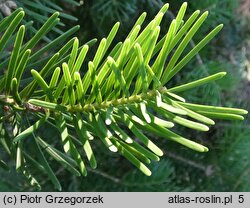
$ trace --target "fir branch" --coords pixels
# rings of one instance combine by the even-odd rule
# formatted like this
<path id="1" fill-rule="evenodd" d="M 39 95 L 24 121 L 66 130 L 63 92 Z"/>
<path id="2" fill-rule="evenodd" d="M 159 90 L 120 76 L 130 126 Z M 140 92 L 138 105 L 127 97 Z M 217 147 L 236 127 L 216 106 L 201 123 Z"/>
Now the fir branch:
<path id="1" fill-rule="evenodd" d="M 35 60 L 52 48 L 59 42 L 69 37 L 77 28 L 70 30 L 35 53 L 33 48 L 38 45 L 42 38 L 59 23 L 58 12 L 54 13 L 45 23 L 32 39 L 26 43 L 22 43 L 25 32 L 25 26 L 18 27 L 25 13 L 21 10 L 0 21 L 0 31 L 4 32 L 0 40 L 0 51 L 6 50 L 6 44 L 11 38 L 15 38 L 15 46 L 6 62 L 10 64 L 0 80 L 1 91 L 0 102 L 12 117 L 8 117 L 1 111 L 1 123 L 7 119 L 18 118 L 16 124 L 18 132 L 10 134 L 11 148 L 5 148 L 16 157 L 16 168 L 24 174 L 32 184 L 39 184 L 27 167 L 27 162 L 46 173 L 56 188 L 61 189 L 60 184 L 49 164 L 42 150 L 45 146 L 49 155 L 74 174 L 86 176 L 88 168 L 85 162 L 83 152 L 86 156 L 89 164 L 93 169 L 98 166 L 94 154 L 94 141 L 89 141 L 94 138 L 99 139 L 108 150 L 119 153 L 123 156 L 147 176 L 152 174 L 145 164 L 149 164 L 153 160 L 158 161 L 163 154 L 162 150 L 157 146 L 155 141 L 148 138 L 147 133 L 153 134 L 160 138 L 165 138 L 200 152 L 207 152 L 208 148 L 176 133 L 170 129 L 176 124 L 200 131 L 208 131 L 210 126 L 215 124 L 213 118 L 228 119 L 243 119 L 248 112 L 242 109 L 219 107 L 187 103 L 185 99 L 174 93 L 188 90 L 208 83 L 223 77 L 226 73 L 222 72 L 178 86 L 172 86 L 168 89 L 165 85 L 222 29 L 222 25 L 217 26 L 193 48 L 186 52 L 186 48 L 207 17 L 208 11 L 200 15 L 197 11 L 182 25 L 187 6 L 185 2 L 181 7 L 176 17 L 172 22 L 166 35 L 159 40 L 161 22 L 169 6 L 166 3 L 152 21 L 141 31 L 141 25 L 145 18 L 145 13 L 141 15 L 124 42 L 118 44 L 111 48 L 114 39 L 120 24 L 115 24 L 108 36 L 100 41 L 93 59 L 86 63 L 86 58 L 89 48 L 96 40 L 93 40 L 81 46 L 77 38 L 72 38 L 56 52 L 43 59 L 36 64 Z M 60 145 L 64 152 L 64 154 L 46 140 L 39 137 L 39 128 L 48 123 L 58 130 L 58 134 L 61 138 Z M 31 155 L 21 144 L 25 142 L 30 145 L 28 137 L 36 142 L 37 151 Z M 27 78 L 32 81 L 21 86 L 23 78 Z M 22 115 L 28 119 L 22 123 L 19 121 Z M 5 135 L 8 130 L 4 129 L 1 133 Z M 86 74 L 81 72 L 87 66 Z M 0 68 L 6 66 L 3 62 Z M 35 6 L 32 2 L 29 6 Z M 29 69 L 31 73 L 25 73 Z M 40 162 L 34 159 L 39 158 Z"/>

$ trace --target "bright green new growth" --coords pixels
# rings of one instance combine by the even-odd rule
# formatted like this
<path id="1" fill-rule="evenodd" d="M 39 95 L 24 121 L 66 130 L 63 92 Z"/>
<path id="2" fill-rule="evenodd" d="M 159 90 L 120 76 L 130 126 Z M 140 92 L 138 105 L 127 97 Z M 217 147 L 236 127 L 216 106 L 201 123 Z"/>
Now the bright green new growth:
<path id="1" fill-rule="evenodd" d="M 240 109 L 209 106 L 188 103 L 176 93 L 190 89 L 222 78 L 226 73 L 220 72 L 201 79 L 169 88 L 164 86 L 178 72 L 221 30 L 222 24 L 216 27 L 190 51 L 184 54 L 186 47 L 207 17 L 209 13 L 205 12 L 199 16 L 199 11 L 194 12 L 187 21 L 183 19 L 187 5 L 184 2 L 176 18 L 170 25 L 168 33 L 159 41 L 160 26 L 161 21 L 168 8 L 168 3 L 164 6 L 152 21 L 144 28 L 143 24 L 146 14 L 141 15 L 124 42 L 116 44 L 112 49 L 111 46 L 120 24 L 115 24 L 107 38 L 101 40 L 93 60 L 88 62 L 86 70 L 83 66 L 84 61 L 90 46 L 95 42 L 95 39 L 81 46 L 77 38 L 72 38 L 56 53 L 39 61 L 40 56 L 73 34 L 78 28 L 72 29 L 45 46 L 41 50 L 33 52 L 34 47 L 58 22 L 58 13 L 53 14 L 44 25 L 28 43 L 21 45 L 26 27 L 20 26 L 15 38 L 15 44 L 10 57 L 8 70 L 0 80 L 1 91 L 0 104 L 9 108 L 6 112 L 1 112 L 1 122 L 8 123 L 10 119 L 16 120 L 19 130 L 11 135 L 12 143 L 6 142 L 7 129 L 1 123 L 1 143 L 6 151 L 14 155 L 16 159 L 17 169 L 24 173 L 32 184 L 38 184 L 37 180 L 31 175 L 26 167 L 26 162 L 31 161 L 36 166 L 46 172 L 57 189 L 61 189 L 60 183 L 48 163 L 44 154 L 48 154 L 73 174 L 86 176 L 88 163 L 92 168 L 96 168 L 97 164 L 92 147 L 96 139 L 100 139 L 107 149 L 113 152 L 118 152 L 146 175 L 151 175 L 151 171 L 144 165 L 154 161 L 158 161 L 163 154 L 162 150 L 156 145 L 157 141 L 153 141 L 147 136 L 147 132 L 152 133 L 158 137 L 168 139 L 200 152 L 207 152 L 208 148 L 191 140 L 177 134 L 170 130 L 176 124 L 200 131 L 209 131 L 209 126 L 215 124 L 213 118 L 242 120 L 247 111 Z M 1 50 L 3 50 L 6 43 L 13 35 L 25 13 L 21 10 L 0 21 L 0 26 L 6 26 L 5 31 L 0 39 Z M 38 128 L 47 123 L 56 128 L 61 137 L 61 145 L 66 153 L 63 153 L 39 135 Z M 31 69 L 32 80 L 28 84 L 20 86 L 26 68 Z M 22 147 L 28 142 L 37 149 L 36 156 L 31 155 Z M 20 120 L 23 116 L 27 121 L 24 129 Z M 82 150 L 86 155 L 88 162 L 83 161 Z M 1 166 L 5 165 L 4 161 L 0 160 Z M 7 28 L 6 22 L 11 22 Z M 30 119 L 30 113 L 35 116 Z M 34 157 L 40 159 L 35 162 Z M 126 130 L 122 129 L 126 125 Z M 0 31 L 4 31 L 1 27 Z"/>

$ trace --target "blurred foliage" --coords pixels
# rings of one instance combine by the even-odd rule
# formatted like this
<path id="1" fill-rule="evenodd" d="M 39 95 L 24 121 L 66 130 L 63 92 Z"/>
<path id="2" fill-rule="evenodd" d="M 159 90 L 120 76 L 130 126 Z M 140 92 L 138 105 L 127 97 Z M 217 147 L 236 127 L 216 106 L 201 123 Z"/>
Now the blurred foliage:
<path id="1" fill-rule="evenodd" d="M 213 164 L 215 164 L 216 171 L 214 175 L 206 180 L 206 187 L 203 188 L 207 191 L 217 190 L 220 191 L 250 191 L 250 182 L 249 178 L 250 172 L 250 160 L 249 162 L 250 154 L 249 148 L 250 146 L 250 142 L 249 137 L 250 133 L 250 129 L 249 125 L 239 126 L 239 123 L 229 124 L 222 123 L 220 127 L 224 130 L 219 130 L 215 133 L 217 138 L 224 138 L 221 140 L 217 140 L 215 145 L 219 148 L 214 152 L 217 157 L 213 156 L 212 158 Z"/>
<path id="2" fill-rule="evenodd" d="M 175 171 L 173 166 L 168 160 L 163 160 L 157 163 L 151 164 L 151 169 L 153 173 L 151 177 L 144 176 L 135 169 L 129 171 L 121 177 L 112 177 L 104 172 L 102 171 L 94 171 L 88 176 L 88 180 L 82 180 L 75 183 L 77 188 L 72 190 L 77 191 L 77 190 L 84 191 L 137 191 L 141 192 L 148 191 L 158 192 L 163 191 L 192 191 L 193 189 L 192 185 L 186 186 L 187 187 L 177 185 L 175 181 Z"/>
<path id="3" fill-rule="evenodd" d="M 0 11 L 0 19 L 4 18 L 5 16 L 9 16 L 14 8 L 23 8 L 26 14 L 26 18 L 22 22 L 28 29 L 28 35 L 29 33 L 28 39 L 35 35 L 40 27 L 45 23 L 49 16 L 50 16 L 57 11 L 61 12 L 60 13 L 60 17 L 62 20 L 57 26 L 52 29 L 52 33 L 46 35 L 42 38 L 47 42 L 51 42 L 52 39 L 58 35 L 62 35 L 65 30 L 65 25 L 73 22 L 76 24 L 77 18 L 71 14 L 74 9 L 80 5 L 80 3 L 74 0 L 34 0 L 36 1 L 28 0 L 17 0 L 13 1 L 8 1 L 4 4 L 9 8 L 7 12 L 3 12 L 3 8 L 1 13 Z M 13 5 L 14 2 L 14 7 Z"/>

